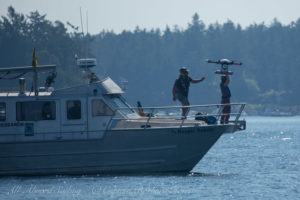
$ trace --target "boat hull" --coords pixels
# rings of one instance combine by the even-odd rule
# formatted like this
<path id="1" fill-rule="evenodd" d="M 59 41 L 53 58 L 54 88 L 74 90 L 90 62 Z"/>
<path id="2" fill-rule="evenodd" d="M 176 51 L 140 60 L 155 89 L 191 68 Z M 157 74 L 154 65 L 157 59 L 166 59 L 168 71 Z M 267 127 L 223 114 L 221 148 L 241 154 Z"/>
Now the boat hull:
<path id="1" fill-rule="evenodd" d="M 216 125 L 212 126 L 191 127 L 173 128 L 162 128 L 111 130 L 107 131 L 104 137 L 100 139 L 68 140 L 59 139 L 50 141 L 14 142 L 0 144 L 0 175 L 39 175 L 62 174 L 99 174 L 122 173 L 166 172 L 189 172 L 204 156 L 225 131 L 228 127 L 221 125 Z"/>

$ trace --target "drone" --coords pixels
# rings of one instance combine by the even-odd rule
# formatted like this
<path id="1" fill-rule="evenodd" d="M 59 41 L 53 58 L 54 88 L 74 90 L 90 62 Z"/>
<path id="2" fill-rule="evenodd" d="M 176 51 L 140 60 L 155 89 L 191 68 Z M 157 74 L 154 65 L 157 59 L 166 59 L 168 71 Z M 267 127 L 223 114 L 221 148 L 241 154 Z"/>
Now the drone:
<path id="1" fill-rule="evenodd" d="M 228 71 L 228 66 L 231 65 L 243 65 L 241 64 L 243 63 L 239 62 L 232 61 L 228 59 L 221 59 L 216 61 L 207 59 L 206 60 L 207 63 L 212 63 L 219 64 L 221 65 L 221 69 L 216 71 L 215 73 L 217 74 L 228 75 L 232 75 L 233 73 L 232 71 Z"/>

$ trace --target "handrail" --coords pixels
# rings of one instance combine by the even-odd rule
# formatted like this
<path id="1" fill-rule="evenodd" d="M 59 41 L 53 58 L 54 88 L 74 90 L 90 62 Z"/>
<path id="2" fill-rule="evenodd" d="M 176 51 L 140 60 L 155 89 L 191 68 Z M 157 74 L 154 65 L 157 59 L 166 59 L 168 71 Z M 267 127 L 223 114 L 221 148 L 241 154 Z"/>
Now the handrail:
<path id="1" fill-rule="evenodd" d="M 239 105 L 246 105 L 246 103 L 231 103 L 227 104 L 206 104 L 200 105 L 184 106 L 169 106 L 147 107 L 142 107 L 142 109 L 164 109 L 181 108 L 195 108 L 206 107 L 221 106 L 232 105 L 230 106 Z M 131 108 L 125 107 L 120 107 L 115 110 L 127 110 L 134 109 L 138 109 L 141 107 L 129 107 Z"/>
<path id="2" fill-rule="evenodd" d="M 107 130 L 111 128 L 112 121 L 117 120 L 143 119 L 147 122 L 143 125 L 142 125 L 144 129 L 150 127 L 151 119 L 177 119 L 181 120 L 181 122 L 179 126 L 180 128 L 184 125 L 186 121 L 195 117 L 195 115 L 190 115 L 183 117 L 178 115 L 170 116 L 172 115 L 167 115 L 163 117 L 161 116 L 155 116 L 155 111 L 160 111 L 176 109 L 188 108 L 190 113 L 194 111 L 195 113 L 195 110 L 191 110 L 191 109 L 210 108 L 218 108 L 218 112 L 215 114 L 204 114 L 198 115 L 196 116 L 203 117 L 207 117 L 212 116 L 216 117 L 216 120 L 219 121 L 220 117 L 223 116 L 227 115 L 231 116 L 235 116 L 234 120 L 229 122 L 234 122 L 234 125 L 237 125 L 240 117 L 245 107 L 246 103 L 231 103 L 227 104 L 206 104 L 202 105 L 182 106 L 172 106 L 150 107 L 144 107 L 141 109 L 146 110 L 150 110 L 149 116 L 145 117 L 130 117 L 126 116 L 125 118 L 115 118 L 115 115 L 111 117 L 110 122 L 107 127 Z M 223 114 L 222 111 L 223 107 L 229 105 L 233 107 L 236 106 L 240 106 L 238 110 L 238 112 L 234 112 L 228 113 Z M 119 112 L 118 111 L 122 112 L 124 110 L 137 110 L 141 108 L 139 107 L 132 107 L 128 108 L 124 107 L 120 107 L 115 110 L 115 113 Z"/>
<path id="3" fill-rule="evenodd" d="M 205 105 L 183 106 L 176 106 L 154 107 L 145 107 L 142 109 L 146 110 L 148 109 L 152 112 L 146 117 L 142 117 L 138 116 L 138 113 L 133 114 L 137 117 L 130 117 L 123 114 L 122 115 L 117 112 L 128 109 L 129 110 L 140 109 L 138 108 L 119 108 L 115 109 L 113 114 L 108 122 L 107 126 L 103 129 L 92 131 L 80 131 L 54 132 L 35 132 L 34 135 L 35 137 L 31 140 L 54 140 L 62 138 L 56 135 L 58 134 L 62 135 L 71 134 L 71 139 L 79 139 L 93 137 L 93 132 L 97 132 L 100 131 L 104 133 L 116 127 L 111 126 L 118 123 L 112 123 L 116 121 L 129 120 L 134 120 L 145 119 L 138 122 L 139 123 L 137 128 L 142 128 L 144 129 L 151 128 L 152 123 L 158 123 L 164 119 L 175 119 L 173 124 L 173 121 L 166 121 L 165 126 L 161 126 L 167 128 L 171 127 L 174 128 L 181 128 L 185 125 L 192 126 L 196 127 L 203 124 L 190 120 L 195 118 L 194 114 L 198 111 L 190 110 L 191 115 L 184 117 L 181 116 L 179 111 L 177 115 L 158 115 L 154 111 L 159 111 L 167 109 L 180 109 L 184 107 L 193 109 L 200 108 L 219 108 L 213 111 L 217 113 L 201 114 L 196 116 L 206 116 L 204 117 L 214 116 L 218 119 L 222 116 L 226 115 L 235 116 L 235 120 L 230 120 L 229 123 L 235 127 L 229 127 L 235 130 L 244 130 L 246 126 L 245 121 L 238 121 L 245 107 L 246 103 L 235 103 L 231 104 L 209 104 Z M 0 135 L 4 138 L 8 135 L 12 136 L 14 138 L 7 138 L 7 140 L 1 142 L 13 141 L 17 141 L 17 136 L 24 136 L 24 133 L 10 134 L 12 133 L 4 133 Z M 230 113 L 226 114 L 222 114 L 222 109 L 227 105 L 240 106 L 236 108 L 237 112 L 234 111 Z M 102 136 L 97 135 L 97 137 L 102 138 Z M 156 119 L 155 121 L 151 121 L 152 119 Z M 87 134 L 82 135 L 83 132 Z M 54 136 L 49 138 L 48 136 Z M 126 129 L 126 127 L 123 128 Z"/>

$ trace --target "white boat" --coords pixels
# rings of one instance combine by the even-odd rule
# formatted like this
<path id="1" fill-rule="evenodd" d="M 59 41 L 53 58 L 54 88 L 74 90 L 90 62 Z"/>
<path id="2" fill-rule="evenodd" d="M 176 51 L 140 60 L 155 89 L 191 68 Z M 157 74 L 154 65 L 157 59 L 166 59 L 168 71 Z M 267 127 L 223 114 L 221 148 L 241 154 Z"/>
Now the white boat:
<path id="1" fill-rule="evenodd" d="M 131 107 L 122 96 L 123 91 L 112 79 L 108 78 L 101 80 L 88 69 L 96 64 L 94 59 L 79 59 L 78 66 L 86 70 L 89 82 L 82 85 L 56 90 L 50 87 L 51 82 L 55 75 L 55 66 L 48 66 L 9 68 L 0 68 L 0 74 L 4 75 L 23 72 L 33 73 L 34 91 L 26 91 L 25 81 L 22 77 L 19 81 L 20 87 L 19 91 L 0 91 L 0 175 L 37 175 L 60 174 L 97 174 L 120 173 L 161 172 L 188 172 L 198 163 L 223 133 L 232 133 L 246 128 L 246 122 L 238 119 L 246 104 L 231 104 L 238 107 L 238 111 L 230 114 L 234 120 L 227 124 L 210 124 L 202 120 L 194 120 L 191 115 L 185 119 L 175 115 L 180 110 L 180 106 L 142 108 L 150 114 L 141 116 L 136 108 Z M 222 105 L 214 105 L 206 105 L 190 106 L 190 110 L 197 111 L 212 108 L 217 109 L 217 113 L 205 116 L 213 116 L 220 118 Z M 38 73 L 49 71 L 48 83 L 43 87 L 37 87 Z M 162 113 L 173 113 L 170 115 L 162 115 Z"/>

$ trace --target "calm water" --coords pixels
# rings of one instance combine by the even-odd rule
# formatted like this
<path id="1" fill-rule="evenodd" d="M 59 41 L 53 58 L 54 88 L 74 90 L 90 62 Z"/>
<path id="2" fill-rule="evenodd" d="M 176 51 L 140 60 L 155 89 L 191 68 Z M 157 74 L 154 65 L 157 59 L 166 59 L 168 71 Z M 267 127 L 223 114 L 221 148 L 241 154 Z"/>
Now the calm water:
<path id="1" fill-rule="evenodd" d="M 122 199 L 238 199 L 300 199 L 300 116 L 296 117 L 247 117 L 247 130 L 233 134 L 227 134 L 221 137 L 205 157 L 194 169 L 192 173 L 186 174 L 143 175 L 121 176 L 61 176 L 39 177 L 10 177 L 0 178 L 0 199 Z"/>

